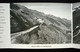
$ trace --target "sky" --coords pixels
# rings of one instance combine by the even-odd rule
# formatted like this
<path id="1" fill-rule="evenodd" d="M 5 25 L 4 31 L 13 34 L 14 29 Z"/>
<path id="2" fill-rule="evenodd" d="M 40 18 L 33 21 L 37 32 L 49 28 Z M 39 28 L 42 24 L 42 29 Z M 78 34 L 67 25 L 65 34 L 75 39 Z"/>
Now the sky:
<path id="1" fill-rule="evenodd" d="M 67 3 L 69 4 L 65 3 L 16 3 L 22 5 L 30 9 L 31 9 L 35 10 L 40 11 L 46 14 L 50 14 L 61 18 L 65 18 L 69 20 L 71 20 L 71 14 L 72 16 L 71 11 L 71 4 Z"/>
<path id="2" fill-rule="evenodd" d="M 73 3 L 73 8 L 75 8 L 79 6 L 80 6 L 80 2 L 76 3 Z"/>

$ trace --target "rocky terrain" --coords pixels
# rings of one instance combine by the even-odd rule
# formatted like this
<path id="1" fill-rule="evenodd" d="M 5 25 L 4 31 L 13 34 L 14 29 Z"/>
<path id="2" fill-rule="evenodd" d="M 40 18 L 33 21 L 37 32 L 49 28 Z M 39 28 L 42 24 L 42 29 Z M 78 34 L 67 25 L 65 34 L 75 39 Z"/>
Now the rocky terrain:
<path id="1" fill-rule="evenodd" d="M 76 8 L 75 8 L 73 12 L 73 42 L 79 44 L 80 44 L 80 6 Z"/>
<path id="2" fill-rule="evenodd" d="M 60 44 L 71 43 L 71 21 L 66 19 L 62 19 L 59 17 L 58 17 L 51 15 L 45 14 L 36 10 L 29 9 L 24 6 L 23 6 L 16 4 L 12 4 L 11 2 L 10 7 L 10 13 L 11 19 L 10 17 L 11 24 L 10 22 L 11 26 L 11 43 L 16 44 Z"/>

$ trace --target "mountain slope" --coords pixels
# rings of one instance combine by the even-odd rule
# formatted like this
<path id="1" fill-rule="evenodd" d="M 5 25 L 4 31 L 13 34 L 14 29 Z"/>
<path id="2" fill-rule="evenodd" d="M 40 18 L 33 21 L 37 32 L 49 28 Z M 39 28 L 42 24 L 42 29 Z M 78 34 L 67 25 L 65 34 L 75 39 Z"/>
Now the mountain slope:
<path id="1" fill-rule="evenodd" d="M 11 39 L 12 43 L 14 43 L 18 44 L 16 43 L 21 44 L 55 44 L 70 43 L 71 41 L 71 33 L 70 35 L 71 31 L 70 33 L 71 29 L 71 21 L 70 21 L 66 19 L 62 19 L 58 17 L 56 17 L 52 15 L 48 15 L 38 11 L 29 9 L 24 6 L 23 6 L 16 4 L 12 4 L 11 2 L 10 6 L 10 10 L 11 16 L 10 21 L 11 19 Z M 32 28 L 36 26 L 39 26 L 35 28 L 30 31 L 31 27 Z M 28 31 L 30 32 L 27 32 Z M 13 38 L 14 37 L 16 38 Z"/>
<path id="2" fill-rule="evenodd" d="M 79 44 L 80 44 L 80 6 L 76 8 L 75 9 L 73 12 L 73 42 Z"/>

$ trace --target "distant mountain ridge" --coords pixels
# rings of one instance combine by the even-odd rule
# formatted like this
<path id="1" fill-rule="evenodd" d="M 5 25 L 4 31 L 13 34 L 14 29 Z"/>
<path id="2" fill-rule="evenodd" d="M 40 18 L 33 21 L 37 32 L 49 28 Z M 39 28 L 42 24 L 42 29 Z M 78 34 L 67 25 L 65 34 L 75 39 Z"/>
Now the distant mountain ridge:
<path id="1" fill-rule="evenodd" d="M 12 43 L 28 44 L 53 44 L 66 43 L 70 43 L 71 41 L 71 33 L 70 35 L 71 31 L 71 21 L 66 19 L 62 19 L 58 17 L 56 17 L 52 15 L 47 15 L 41 12 L 37 12 L 39 11 L 29 9 L 24 6 L 23 6 L 16 4 L 12 4 L 11 2 L 10 6 L 10 10 L 11 16 L 10 21 L 11 19 L 11 31 L 12 35 L 14 33 L 17 35 L 21 33 L 17 33 L 23 31 L 24 31 L 31 28 L 32 27 L 38 25 L 38 29 L 36 29 L 32 31 L 29 33 L 22 34 L 13 40 L 12 39 Z"/>

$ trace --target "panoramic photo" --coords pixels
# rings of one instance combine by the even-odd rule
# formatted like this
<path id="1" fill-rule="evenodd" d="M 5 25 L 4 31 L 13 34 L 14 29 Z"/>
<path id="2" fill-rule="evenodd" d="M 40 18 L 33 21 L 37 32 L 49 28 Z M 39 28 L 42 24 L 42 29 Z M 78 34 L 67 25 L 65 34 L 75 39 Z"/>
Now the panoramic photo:
<path id="1" fill-rule="evenodd" d="M 80 44 L 80 3 L 74 3 L 73 6 L 73 43 L 76 44 Z"/>
<path id="2" fill-rule="evenodd" d="M 10 38 L 11 40 L 11 44 L 67 44 L 71 43 L 71 4 L 63 3 L 10 3 L 10 24 L 11 34 Z"/>

